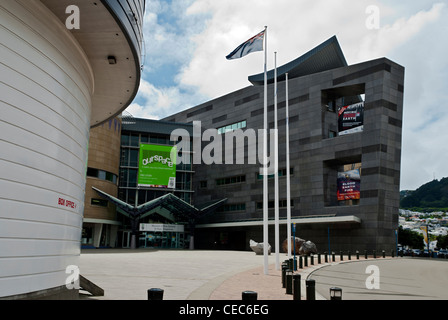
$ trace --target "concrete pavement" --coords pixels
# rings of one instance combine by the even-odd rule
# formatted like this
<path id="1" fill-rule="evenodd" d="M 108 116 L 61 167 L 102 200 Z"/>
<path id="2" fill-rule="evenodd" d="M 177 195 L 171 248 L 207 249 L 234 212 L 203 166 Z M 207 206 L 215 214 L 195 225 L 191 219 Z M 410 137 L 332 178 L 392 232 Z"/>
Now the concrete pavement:
<path id="1" fill-rule="evenodd" d="M 294 296 L 286 294 L 281 282 L 281 271 L 275 269 L 275 253 L 269 255 L 269 274 L 265 276 L 263 267 L 264 259 L 251 251 L 155 250 L 141 249 L 133 250 L 125 249 L 83 250 L 80 259 L 80 271 L 82 275 L 105 290 L 105 296 L 91 298 L 102 300 L 147 300 L 147 289 L 154 288 L 164 289 L 164 300 L 241 300 L 241 292 L 248 290 L 258 292 L 258 300 L 292 300 Z M 351 262 L 345 257 L 342 263 L 336 255 L 336 262 L 318 265 L 315 257 L 315 265 L 299 270 L 302 281 L 302 299 L 306 299 L 305 279 L 309 278 L 316 280 L 316 299 L 329 299 L 329 288 L 335 286 L 343 288 L 343 300 L 398 299 L 423 298 L 434 299 L 446 299 L 447 279 L 448 261 L 428 260 L 405 258 L 384 258 L 356 260 L 353 256 Z M 370 274 L 365 273 L 367 265 L 378 265 L 380 272 L 380 290 L 369 290 L 365 288 L 365 283 Z M 280 263 L 287 258 L 283 252 L 280 256 Z"/>
<path id="2" fill-rule="evenodd" d="M 391 259 L 361 260 L 353 262 L 346 262 L 324 266 L 311 273 L 309 278 L 316 280 L 316 289 L 325 299 L 329 299 L 329 287 L 338 287 L 342 289 L 343 300 L 448 300 L 448 260 L 443 259 L 403 258 Z M 375 289 L 373 285 L 376 280 L 378 285 Z M 375 281 L 374 275 L 378 275 Z"/>

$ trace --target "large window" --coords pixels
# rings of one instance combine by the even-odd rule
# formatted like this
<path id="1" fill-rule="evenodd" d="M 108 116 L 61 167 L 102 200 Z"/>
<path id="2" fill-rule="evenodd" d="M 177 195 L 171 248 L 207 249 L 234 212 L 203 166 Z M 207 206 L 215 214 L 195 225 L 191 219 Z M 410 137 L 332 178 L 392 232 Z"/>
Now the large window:
<path id="1" fill-rule="evenodd" d="M 246 205 L 243 203 L 239 203 L 241 204 L 228 204 L 221 206 L 218 210 L 218 212 L 230 212 L 241 211 L 245 211 L 246 209 Z"/>
<path id="2" fill-rule="evenodd" d="M 103 207 L 107 207 L 108 205 L 108 201 L 104 199 L 96 199 L 92 198 L 91 201 L 91 205 Z"/>
<path id="3" fill-rule="evenodd" d="M 279 208 L 287 208 L 287 200 L 285 199 L 281 199 L 283 200 L 279 200 Z M 270 209 L 274 209 L 275 206 L 275 202 L 272 200 L 268 202 L 268 208 Z M 259 210 L 263 209 L 263 202 L 257 202 L 257 209 Z M 290 201 L 291 208 L 294 207 L 294 201 L 292 198 Z"/>
<path id="4" fill-rule="evenodd" d="M 246 120 L 224 126 L 217 129 L 218 130 L 218 134 L 225 134 L 226 132 L 230 132 L 235 130 L 240 129 L 246 128 L 247 124 Z"/>
<path id="5" fill-rule="evenodd" d="M 117 183 L 117 175 L 114 174 L 106 171 L 93 168 L 88 168 L 87 171 L 87 176 L 90 177 L 98 178 L 99 179 L 109 181 L 115 184 Z"/>
<path id="6" fill-rule="evenodd" d="M 224 178 L 216 179 L 216 185 L 220 186 L 223 185 L 227 185 L 232 184 L 241 183 L 246 181 L 246 176 L 244 175 L 239 175 L 241 176 L 236 176 Z"/>
<path id="7" fill-rule="evenodd" d="M 287 175 L 287 171 L 285 167 L 284 169 L 279 169 L 278 174 L 279 177 L 285 176 Z M 258 180 L 262 180 L 264 176 L 258 173 L 256 173 L 257 177 Z M 291 177 L 294 173 L 294 168 L 291 167 L 290 170 L 290 175 Z M 276 175 L 272 174 L 268 176 L 268 179 L 272 178 Z"/>

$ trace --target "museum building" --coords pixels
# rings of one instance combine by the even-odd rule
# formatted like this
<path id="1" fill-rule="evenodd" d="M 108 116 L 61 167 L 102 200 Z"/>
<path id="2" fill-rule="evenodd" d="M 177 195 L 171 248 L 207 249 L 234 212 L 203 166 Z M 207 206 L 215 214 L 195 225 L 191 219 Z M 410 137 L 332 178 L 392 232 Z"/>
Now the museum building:
<path id="1" fill-rule="evenodd" d="M 278 167 L 279 191 L 280 241 L 286 239 L 287 198 L 286 193 L 286 124 L 289 123 L 291 198 L 290 202 L 292 221 L 297 227 L 296 236 L 314 242 L 320 252 L 336 251 L 393 250 L 396 245 L 395 231 L 398 227 L 399 194 L 404 80 L 404 68 L 385 57 L 348 66 L 336 36 L 334 36 L 310 51 L 277 69 L 279 157 Z M 222 141 L 223 147 L 227 138 L 233 139 L 237 130 L 241 133 L 264 128 L 263 88 L 264 74 L 249 76 L 250 86 L 173 115 L 163 120 L 200 125 L 201 130 L 216 129 L 217 134 L 212 138 L 201 139 L 202 157 L 212 155 L 215 160 L 213 164 L 195 164 L 193 180 L 193 204 L 227 199 L 226 203 L 213 213 L 196 220 L 196 247 L 206 249 L 214 248 L 247 250 L 251 239 L 257 242 L 263 242 L 263 178 L 260 174 L 260 162 L 249 164 L 254 141 L 245 135 L 243 150 L 232 140 L 233 149 L 210 152 L 216 144 L 212 140 Z M 274 173 L 269 178 L 269 244 L 274 245 Z M 274 69 L 268 72 L 268 109 L 269 129 L 274 127 Z M 244 152 L 244 161 L 241 165 L 236 160 L 236 152 Z M 286 101 L 286 74 L 288 74 L 288 101 Z M 289 115 L 286 119 L 286 102 L 288 102 Z"/>
<path id="2" fill-rule="evenodd" d="M 395 232 L 398 227 L 399 194 L 404 78 L 404 68 L 385 57 L 348 66 L 336 36 L 277 69 L 278 101 L 279 158 L 278 171 L 269 175 L 269 244 L 275 244 L 274 222 L 274 175 L 279 177 L 279 206 L 280 242 L 287 238 L 286 153 L 286 125 L 289 124 L 290 165 L 291 193 L 290 202 L 292 223 L 297 225 L 296 236 L 315 242 L 319 251 L 393 250 L 396 244 Z M 131 234 L 135 235 L 134 245 L 146 247 L 249 250 L 249 241 L 263 242 L 263 177 L 260 173 L 260 161 L 253 163 L 254 153 L 259 154 L 259 137 L 249 135 L 264 128 L 263 88 L 264 74 L 249 76 L 250 86 L 170 116 L 160 121 L 129 118 L 122 125 L 118 192 L 116 196 L 100 190 L 96 190 L 98 196 L 117 205 L 119 227 L 115 246 L 131 247 Z M 169 181 L 141 183 L 142 152 L 155 152 L 164 146 L 177 148 L 179 162 L 170 177 L 176 182 L 169 187 Z M 268 74 L 268 110 L 269 128 L 274 128 L 274 101 L 275 73 L 272 69 Z M 288 74 L 288 101 L 286 101 L 286 74 Z M 172 140 L 172 133 L 179 132 L 180 139 Z M 189 242 L 194 234 L 194 246 Z M 286 119 L 286 105 L 290 115 Z"/>

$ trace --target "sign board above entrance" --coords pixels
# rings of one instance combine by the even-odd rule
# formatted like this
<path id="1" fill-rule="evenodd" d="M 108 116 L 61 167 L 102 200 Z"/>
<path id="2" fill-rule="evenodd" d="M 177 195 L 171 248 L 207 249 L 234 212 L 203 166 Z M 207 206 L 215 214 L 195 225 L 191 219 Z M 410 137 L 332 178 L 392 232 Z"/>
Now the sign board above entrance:
<path id="1" fill-rule="evenodd" d="M 178 225 L 158 224 L 140 224 L 140 231 L 147 232 L 184 232 L 184 225 Z"/>
<path id="2" fill-rule="evenodd" d="M 138 176 L 138 187 L 165 188 L 174 189 L 176 186 L 176 159 L 174 159 L 177 155 L 177 148 L 172 146 L 151 145 L 147 144 L 141 144 L 140 148 Z"/>

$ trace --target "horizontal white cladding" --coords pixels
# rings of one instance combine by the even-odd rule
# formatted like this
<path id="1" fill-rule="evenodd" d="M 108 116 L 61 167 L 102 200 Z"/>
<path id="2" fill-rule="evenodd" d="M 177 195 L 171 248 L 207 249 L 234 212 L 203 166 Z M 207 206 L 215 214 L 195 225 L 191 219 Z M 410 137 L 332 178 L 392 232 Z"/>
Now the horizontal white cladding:
<path id="1" fill-rule="evenodd" d="M 24 220 L 13 220 L 0 218 L 0 233 L 3 238 L 19 239 L 54 240 L 59 240 L 63 241 L 67 240 L 72 241 L 80 241 L 81 229 L 77 226 L 61 225 L 52 223 L 28 221 Z"/>
<path id="2" fill-rule="evenodd" d="M 85 188 L 86 170 L 92 98 L 94 90 L 94 79 L 90 64 L 82 48 L 66 28 L 40 1 L 9 0 L 0 2 L 0 133 L 0 297 L 28 293 L 63 286 L 68 275 L 64 272 L 68 265 L 76 264 L 80 254 L 80 245 Z"/>
<path id="3" fill-rule="evenodd" d="M 67 278 L 70 274 L 66 274 L 65 270 L 61 271 L 35 274 L 30 274 L 25 276 L 9 277 L 0 278 L 0 297 L 4 297 L 40 291 L 44 288 L 56 288 L 64 285 Z"/>
<path id="4" fill-rule="evenodd" d="M 47 240 L 25 239 L 12 238 L 8 239 L 4 238 L 0 238 L 0 249 L 1 255 L 0 260 L 4 258 L 16 258 L 19 264 L 21 260 L 18 258 L 28 257 L 51 256 L 55 256 L 63 259 L 67 256 L 72 256 L 79 257 L 80 251 L 80 241 L 56 240 Z M 52 269 L 52 266 L 48 266 L 49 270 Z"/>
<path id="5" fill-rule="evenodd" d="M 28 212 L 33 212 L 33 221 L 38 222 L 54 223 L 60 225 L 76 226 L 80 221 L 78 214 L 73 214 L 73 210 L 70 208 L 66 208 L 65 210 L 61 210 L 57 203 L 50 206 L 46 204 L 38 204 L 35 202 L 27 202 L 29 199 L 19 199 L 17 200 L 2 198 L 2 218 L 7 219 L 27 220 L 30 219 Z M 21 211 L 15 211 L 17 201 L 21 202 Z M 81 228 L 81 223 L 78 228 Z"/>
<path id="6" fill-rule="evenodd" d="M 32 185 L 40 188 L 53 189 L 52 186 L 57 185 L 64 180 L 67 182 L 66 186 L 72 185 L 82 189 L 85 181 L 85 172 L 76 171 L 77 168 L 70 167 L 54 158 L 51 158 L 45 155 L 19 146 L 6 143 L 0 141 L 0 149 L 8 154 L 23 154 L 23 160 L 15 163 L 14 159 L 8 159 L 11 170 L 2 175 L 4 179 L 19 182 L 27 182 L 32 181 Z M 63 193 L 64 193 L 64 190 L 58 190 Z M 0 163 L 2 163 L 3 159 L 0 159 Z M 41 178 L 45 176 L 45 180 Z"/>
<path id="7" fill-rule="evenodd" d="M 33 274 L 61 272 L 61 271 L 65 272 L 68 266 L 77 264 L 77 258 L 74 254 L 74 256 L 67 256 L 62 259 L 58 256 L 25 257 L 20 259 L 16 258 L 4 258 L 0 259 L 0 278 L 5 277 L 20 276 L 24 274 L 28 275 Z"/>

